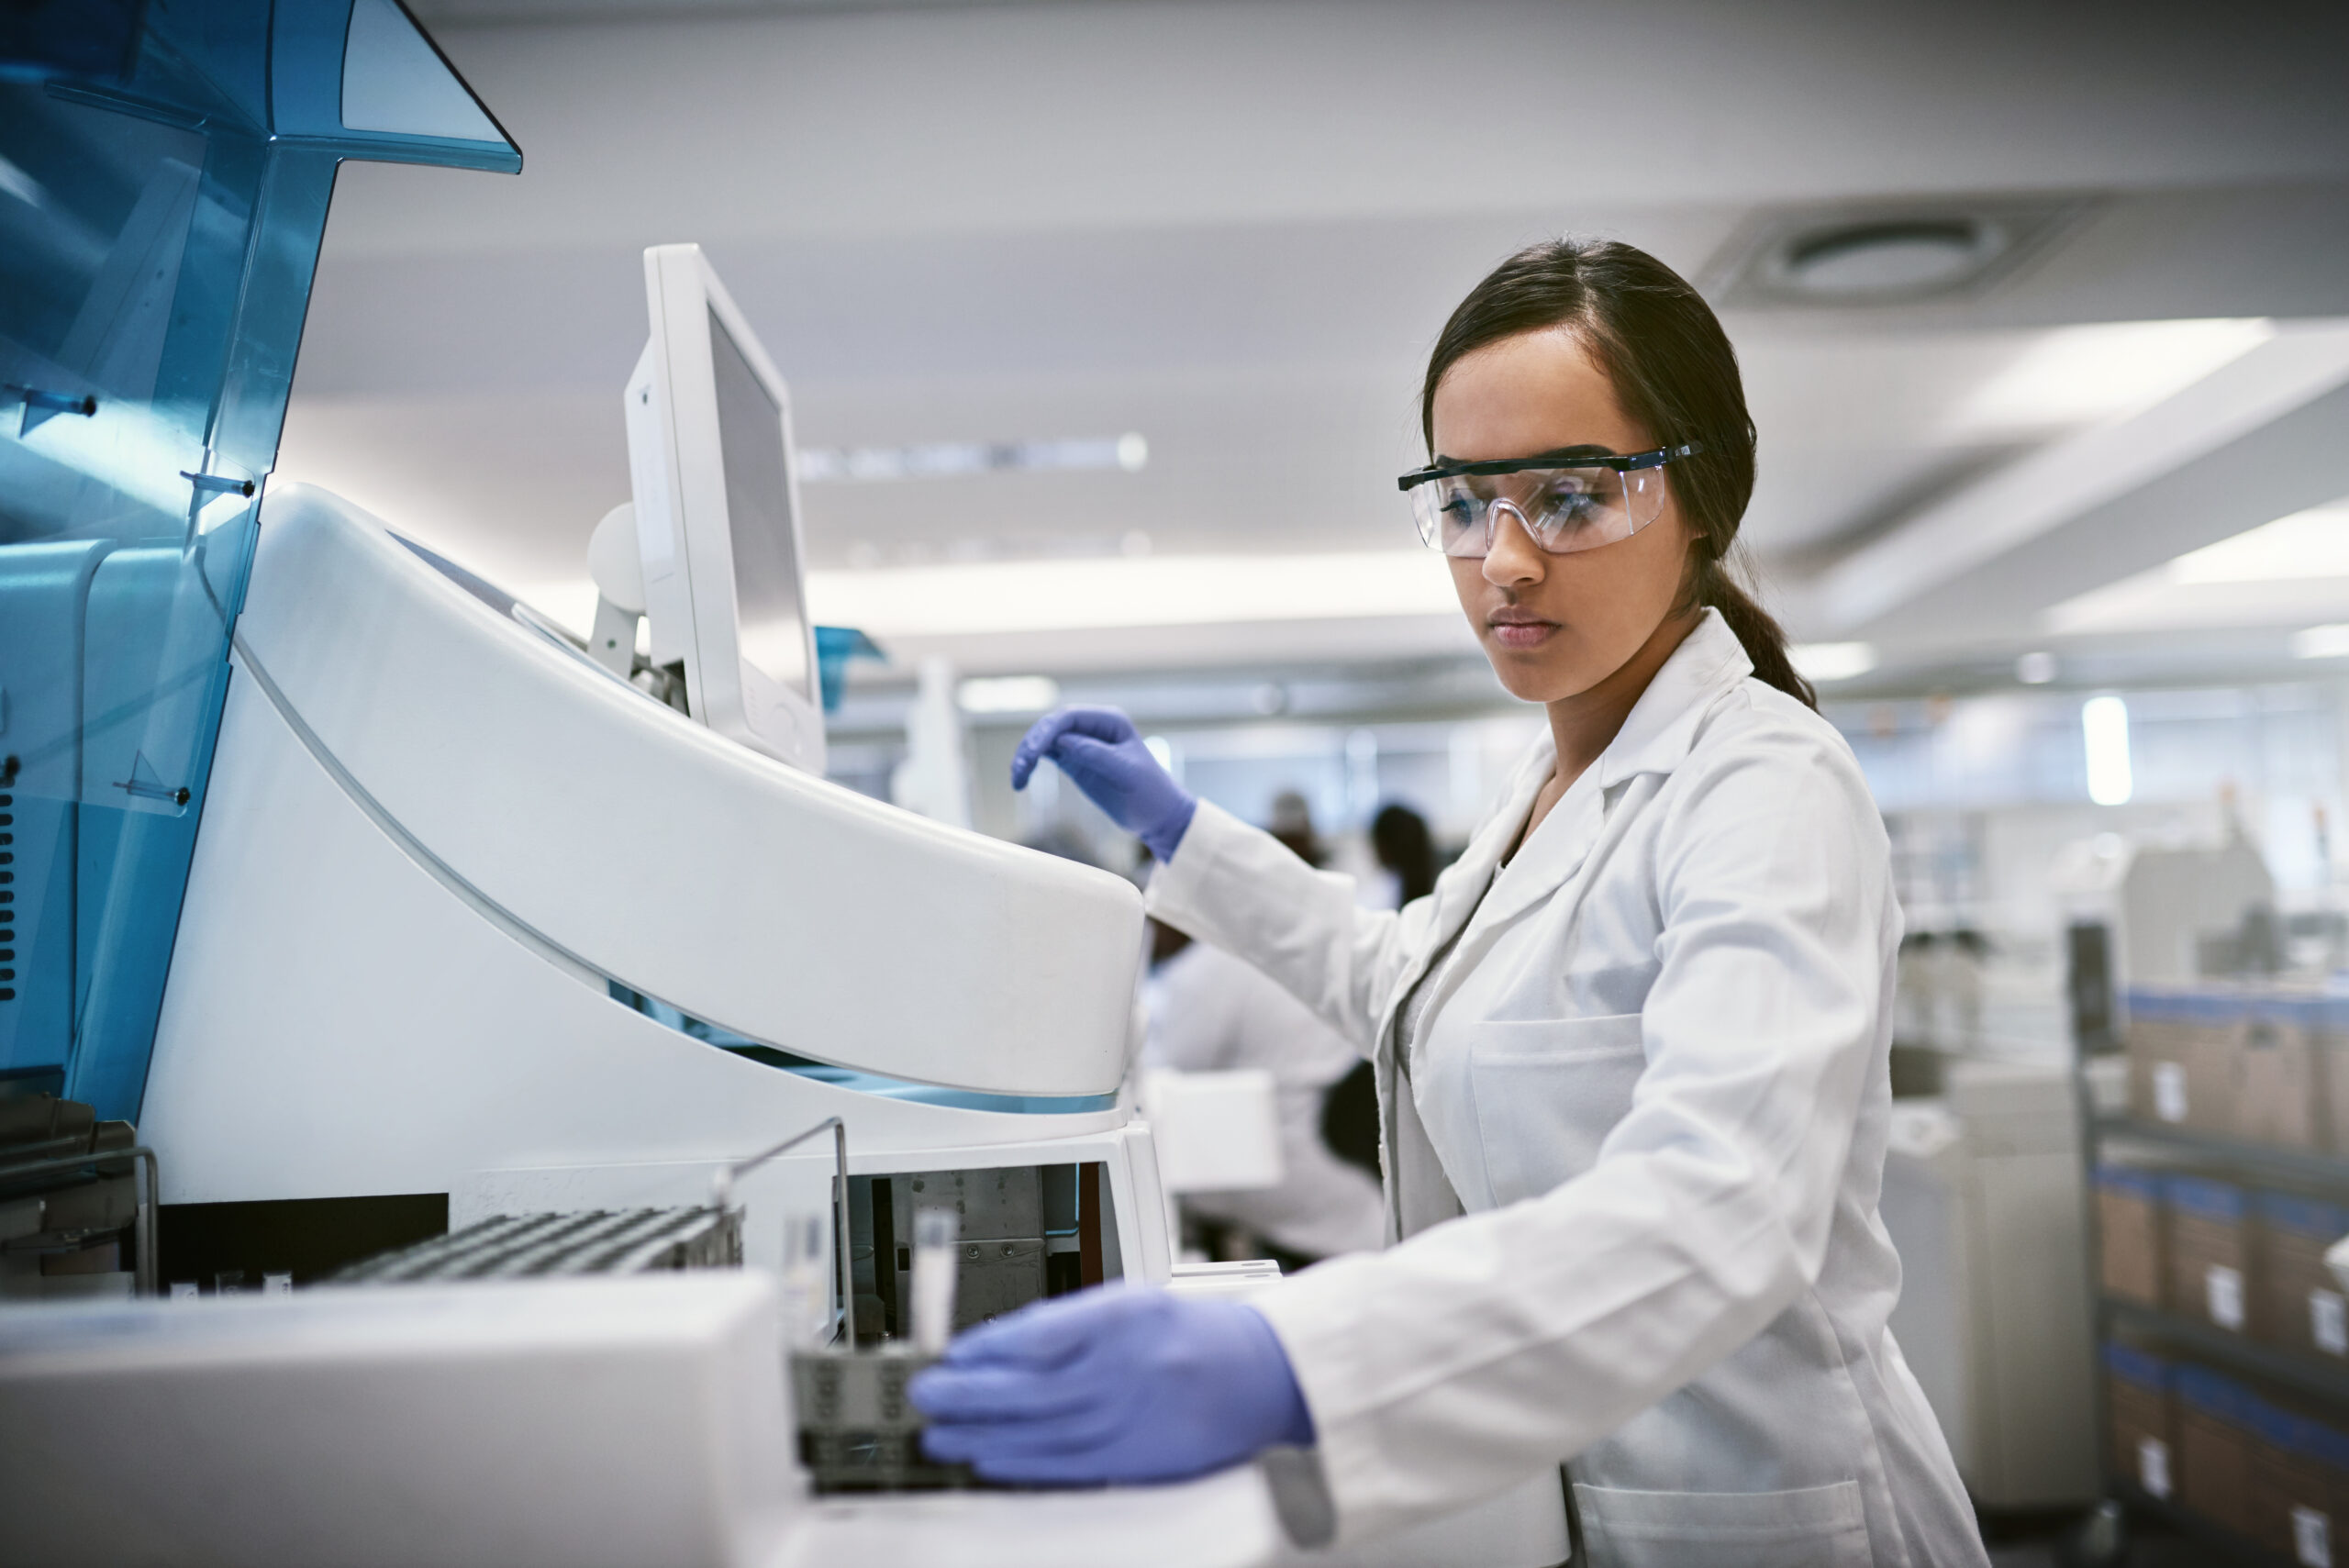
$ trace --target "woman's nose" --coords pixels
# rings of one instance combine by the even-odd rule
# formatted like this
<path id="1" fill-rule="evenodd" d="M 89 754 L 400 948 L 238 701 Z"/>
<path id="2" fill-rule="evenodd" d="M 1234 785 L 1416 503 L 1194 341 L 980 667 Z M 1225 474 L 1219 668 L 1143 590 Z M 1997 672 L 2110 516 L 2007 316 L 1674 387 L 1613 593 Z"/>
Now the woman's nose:
<path id="1" fill-rule="evenodd" d="M 1533 539 L 1525 517 L 1514 504 L 1504 499 L 1493 502 L 1488 516 L 1489 540 L 1482 574 L 1493 584 L 1505 587 L 1541 580 L 1546 573 L 1542 552 Z"/>

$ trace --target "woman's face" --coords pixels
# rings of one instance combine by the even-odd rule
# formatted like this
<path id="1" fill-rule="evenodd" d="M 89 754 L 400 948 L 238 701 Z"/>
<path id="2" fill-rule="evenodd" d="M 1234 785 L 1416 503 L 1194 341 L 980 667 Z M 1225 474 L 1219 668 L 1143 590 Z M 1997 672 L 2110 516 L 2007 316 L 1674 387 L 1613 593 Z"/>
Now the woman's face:
<path id="1" fill-rule="evenodd" d="M 1657 518 L 1630 538 L 1592 550 L 1555 556 L 1542 550 L 1506 509 L 1497 518 L 1489 553 L 1483 559 L 1448 558 L 1462 606 L 1505 688 L 1522 700 L 1548 703 L 1580 695 L 1619 670 L 1644 646 L 1677 603 L 1687 562 L 1689 534 L 1667 484 L 1667 498 Z M 1609 377 L 1570 329 L 1554 328 L 1504 339 L 1463 357 L 1443 374 L 1432 402 L 1434 450 L 1442 461 L 1509 461 L 1581 444 L 1625 454 L 1653 450 L 1657 443 L 1622 412 Z"/>

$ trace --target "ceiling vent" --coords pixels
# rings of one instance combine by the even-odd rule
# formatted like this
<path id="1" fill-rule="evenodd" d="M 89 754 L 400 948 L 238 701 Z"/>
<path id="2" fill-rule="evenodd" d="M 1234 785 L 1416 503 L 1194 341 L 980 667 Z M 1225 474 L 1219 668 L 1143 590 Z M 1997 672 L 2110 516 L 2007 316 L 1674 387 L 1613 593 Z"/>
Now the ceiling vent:
<path id="1" fill-rule="evenodd" d="M 1705 272 L 1705 293 L 1721 308 L 1853 307 L 1904 305 L 1980 295 L 2010 275 L 2073 223 L 2087 204 L 2067 199 L 1809 208 L 1763 213 L 1742 227 Z"/>

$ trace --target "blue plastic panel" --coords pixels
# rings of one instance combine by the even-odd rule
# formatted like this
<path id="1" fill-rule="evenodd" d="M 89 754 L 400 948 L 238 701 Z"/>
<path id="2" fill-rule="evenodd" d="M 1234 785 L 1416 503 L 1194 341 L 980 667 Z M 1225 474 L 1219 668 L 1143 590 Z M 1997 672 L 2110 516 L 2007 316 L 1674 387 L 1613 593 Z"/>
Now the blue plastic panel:
<path id="1" fill-rule="evenodd" d="M 146 6 L 21 0 L 0 30 L 0 1074 L 55 1080 L 108 1118 L 136 1118 L 227 686 L 228 635 L 251 556 L 260 484 L 273 467 L 337 165 L 346 156 L 518 172 L 521 155 L 395 0 L 150 0 Z"/>

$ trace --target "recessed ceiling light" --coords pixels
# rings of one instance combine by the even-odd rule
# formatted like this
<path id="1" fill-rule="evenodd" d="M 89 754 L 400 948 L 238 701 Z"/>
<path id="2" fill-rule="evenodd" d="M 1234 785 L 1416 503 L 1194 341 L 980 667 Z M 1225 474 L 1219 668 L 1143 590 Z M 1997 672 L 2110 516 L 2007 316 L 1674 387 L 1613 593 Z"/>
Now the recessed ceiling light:
<path id="1" fill-rule="evenodd" d="M 1999 225 L 1957 217 L 1954 218 L 1863 223 L 1798 234 L 1780 250 L 1776 269 L 1782 285 L 1804 295 L 1838 298 L 1878 298 L 1939 292 L 1965 282 L 2005 250 L 2006 236 Z"/>
<path id="2" fill-rule="evenodd" d="M 1874 669 L 1877 662 L 1875 648 L 1864 641 L 1798 644 L 1788 649 L 1790 659 L 1798 673 L 1814 683 L 1828 684 L 1854 678 Z"/>
<path id="3" fill-rule="evenodd" d="M 2041 684 L 2052 683 L 2059 673 L 2058 661 L 2053 653 L 2043 651 L 2023 653 L 2016 662 L 2016 678 L 2024 684 Z"/>
<path id="4" fill-rule="evenodd" d="M 1414 616 L 1435 617 L 1466 634 L 1453 581 L 1439 558 L 1418 549 L 1290 556 L 1199 554 L 1066 558 L 810 572 L 807 594 L 812 615 L 825 624 L 860 627 L 877 638 Z"/>
<path id="5" fill-rule="evenodd" d="M 2049 245 L 2087 206 L 2066 197 L 1998 197 L 1925 202 L 1839 204 L 1764 210 L 1750 217 L 1701 271 L 1701 287 L 1720 308 L 1859 307 L 1902 305 L 1984 291 Z"/>
<path id="6" fill-rule="evenodd" d="M 2114 695 L 2094 697 L 2084 704 L 2081 714 L 2087 784 L 2090 799 L 2100 806 L 2127 805 L 2133 792 L 2128 711 L 2123 698 Z"/>
<path id="7" fill-rule="evenodd" d="M 1059 705 L 1061 688 L 1050 676 L 1033 675 L 971 678 L 961 683 L 957 695 L 958 705 L 966 712 L 976 714 L 1042 713 Z"/>
<path id="8" fill-rule="evenodd" d="M 895 447 L 803 448 L 797 453 L 799 478 L 807 482 L 880 482 L 969 476 L 993 473 L 1119 471 L 1136 473 L 1148 463 L 1148 441 L 1139 433 L 1128 432 L 1119 437 L 989 442 L 973 441 L 930 443 Z"/>

